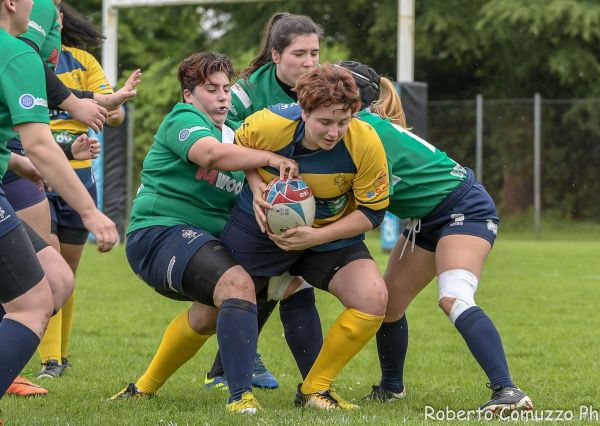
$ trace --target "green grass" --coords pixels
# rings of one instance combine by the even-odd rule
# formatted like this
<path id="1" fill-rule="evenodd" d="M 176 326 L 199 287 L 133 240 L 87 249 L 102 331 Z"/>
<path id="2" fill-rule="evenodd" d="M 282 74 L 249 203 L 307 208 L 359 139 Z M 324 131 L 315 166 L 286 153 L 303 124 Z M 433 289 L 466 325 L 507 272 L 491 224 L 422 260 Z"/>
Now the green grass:
<path id="1" fill-rule="evenodd" d="M 265 411 L 251 419 L 226 413 L 224 409 L 226 393 L 202 388 L 203 376 L 210 366 L 215 349 L 214 338 L 167 382 L 154 399 L 111 403 L 107 399 L 143 372 L 155 350 L 165 327 L 187 304 L 161 298 L 135 277 L 128 267 L 122 246 L 107 255 L 100 255 L 90 246 L 86 250 L 80 270 L 77 292 L 76 315 L 71 348 L 73 368 L 61 379 L 42 382 L 51 391 L 47 397 L 32 399 L 6 397 L 0 402 L 1 416 L 10 425 L 273 425 L 329 425 L 352 424 L 397 425 L 403 423 L 424 423 L 424 407 L 474 409 L 489 397 L 485 378 L 457 332 L 437 307 L 435 285 L 429 285 L 408 310 L 411 338 L 405 373 L 408 395 L 404 402 L 389 404 L 367 403 L 360 400 L 380 378 L 375 346 L 373 341 L 343 371 L 336 383 L 341 394 L 360 403 L 362 409 L 351 413 L 329 413 L 295 409 L 292 404 L 295 387 L 300 378 L 285 342 L 279 320 L 273 317 L 267 324 L 259 342 L 259 349 L 266 364 L 282 384 L 277 391 L 256 391 Z M 478 294 L 478 302 L 497 324 L 503 338 L 513 378 L 532 398 L 538 409 L 573 410 L 576 420 L 580 406 L 591 405 L 600 410 L 600 389 L 598 385 L 600 324 L 597 308 L 600 304 L 600 267 L 598 263 L 599 241 L 533 241 L 505 238 L 498 241 L 484 272 Z M 324 326 L 328 327 L 341 310 L 339 303 L 328 294 L 318 291 L 318 303 Z M 368 240 L 377 261 L 383 267 L 388 256 L 379 250 L 376 234 Z M 31 376 L 37 372 L 39 360 L 36 355 L 25 370 Z"/>

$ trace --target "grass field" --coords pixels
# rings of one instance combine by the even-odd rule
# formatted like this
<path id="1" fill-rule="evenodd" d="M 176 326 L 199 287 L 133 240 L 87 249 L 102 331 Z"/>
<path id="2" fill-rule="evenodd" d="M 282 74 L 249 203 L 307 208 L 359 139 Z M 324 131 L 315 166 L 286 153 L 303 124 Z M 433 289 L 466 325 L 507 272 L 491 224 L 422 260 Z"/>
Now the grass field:
<path id="1" fill-rule="evenodd" d="M 73 366 L 62 379 L 42 382 L 51 391 L 47 397 L 32 399 L 6 397 L 0 402 L 1 416 L 10 425 L 287 425 L 358 424 L 388 425 L 428 423 L 424 415 L 426 405 L 439 409 L 475 409 L 489 397 L 486 380 L 457 332 L 436 306 L 436 287 L 432 284 L 418 297 L 408 311 L 410 346 L 405 374 L 408 396 L 403 402 L 386 404 L 361 402 L 362 398 L 379 379 L 378 364 L 374 342 L 355 358 L 337 379 L 337 387 L 342 395 L 359 403 L 362 409 L 352 413 L 340 412 L 329 413 L 295 409 L 292 404 L 295 387 L 300 378 L 285 342 L 276 312 L 259 339 L 259 349 L 266 364 L 279 380 L 282 387 L 274 391 L 256 391 L 265 411 L 250 419 L 226 413 L 224 409 L 226 393 L 202 388 L 204 374 L 210 366 L 215 349 L 215 338 L 211 339 L 192 361 L 179 370 L 165 385 L 154 399 L 111 403 L 107 399 L 143 372 L 155 350 L 165 327 L 187 304 L 161 298 L 135 277 L 127 265 L 122 247 L 107 255 L 100 255 L 90 246 L 86 250 L 78 279 L 76 313 L 70 358 Z M 600 423 L 578 420 L 580 406 L 591 406 L 600 412 L 600 356 L 600 316 L 597 308 L 600 304 L 600 239 L 583 231 L 574 242 L 560 232 L 560 241 L 534 241 L 511 237 L 498 240 L 482 278 L 477 300 L 495 322 L 501 332 L 514 381 L 527 392 L 539 410 L 572 410 L 574 423 Z M 339 303 L 328 294 L 319 291 L 318 303 L 325 330 L 341 310 Z M 387 255 L 380 252 L 376 234 L 368 240 L 380 266 L 385 266 Z M 25 370 L 31 378 L 38 371 L 37 354 Z"/>

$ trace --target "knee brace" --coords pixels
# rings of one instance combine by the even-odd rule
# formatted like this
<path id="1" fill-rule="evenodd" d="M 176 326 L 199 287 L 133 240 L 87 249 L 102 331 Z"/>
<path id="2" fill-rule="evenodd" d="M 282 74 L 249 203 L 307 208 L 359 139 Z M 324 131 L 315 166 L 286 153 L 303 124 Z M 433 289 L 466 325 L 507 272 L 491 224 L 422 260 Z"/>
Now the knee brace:
<path id="1" fill-rule="evenodd" d="M 448 316 L 453 325 L 457 318 L 466 310 L 475 305 L 474 296 L 478 286 L 478 278 L 472 273 L 463 269 L 454 269 L 443 272 L 437 277 L 439 294 L 438 301 L 445 297 L 456 299 L 453 304 Z"/>

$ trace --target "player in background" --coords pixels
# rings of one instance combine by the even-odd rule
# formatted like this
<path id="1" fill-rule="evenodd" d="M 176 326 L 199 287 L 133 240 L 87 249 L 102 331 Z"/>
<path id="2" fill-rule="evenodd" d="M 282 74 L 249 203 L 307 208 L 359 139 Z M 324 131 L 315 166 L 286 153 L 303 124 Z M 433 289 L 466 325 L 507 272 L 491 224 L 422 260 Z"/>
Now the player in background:
<path id="1" fill-rule="evenodd" d="M 267 205 L 262 198 L 264 188 L 274 177 L 274 171 L 264 167 L 246 174 L 251 187 L 243 188 L 222 235 L 223 242 L 233 250 L 234 256 L 250 273 L 258 287 L 286 272 L 303 277 L 313 286 L 331 292 L 346 307 L 328 331 L 315 361 L 311 354 L 320 342 L 311 337 L 295 343 L 300 350 L 292 351 L 298 365 L 312 365 L 303 382 L 297 386 L 296 405 L 326 409 L 351 409 L 357 407 L 339 396 L 332 388 L 332 382 L 344 367 L 376 333 L 383 319 L 387 298 L 385 285 L 377 267 L 363 241 L 365 232 L 378 226 L 383 219 L 388 202 L 388 181 L 385 154 L 381 142 L 371 127 L 351 116 L 360 108 L 360 99 L 355 82 L 347 70 L 326 65 L 303 74 L 295 86 L 300 104 L 281 104 L 264 109 L 248 117 L 236 133 L 236 144 L 281 153 L 297 161 L 303 178 L 313 191 L 317 205 L 314 225 L 297 227 L 278 235 L 264 233 L 265 225 L 254 213 Z M 307 307 L 314 310 L 314 302 Z"/>
<path id="2" fill-rule="evenodd" d="M 226 410 L 242 413 L 255 413 L 261 407 L 252 394 L 251 383 L 258 336 L 255 288 L 251 278 L 232 257 L 230 252 L 218 239 L 237 195 L 243 187 L 244 175 L 240 170 L 259 167 L 273 167 L 282 176 L 296 176 L 298 172 L 294 161 L 270 152 L 250 149 L 232 144 L 233 131 L 224 125 L 231 102 L 230 82 L 233 72 L 231 63 L 225 55 L 203 52 L 191 55 L 180 64 L 178 74 L 183 98 L 164 119 L 155 136 L 154 142 L 144 160 L 140 187 L 133 204 L 127 235 L 126 255 L 133 271 L 160 294 L 171 299 L 193 301 L 191 308 L 187 308 L 171 322 L 150 365 L 142 377 L 112 397 L 113 400 L 136 398 L 154 394 L 177 369 L 193 356 L 216 330 L 230 393 Z"/>
<path id="3" fill-rule="evenodd" d="M 322 30 L 310 17 L 282 12 L 273 15 L 266 24 L 263 31 L 259 54 L 254 58 L 249 67 L 242 71 L 241 77 L 232 87 L 232 103 L 226 123 L 235 130 L 251 114 L 271 105 L 297 102 L 297 94 L 292 90 L 300 76 L 318 65 L 321 34 Z M 286 324 L 284 334 L 292 350 L 305 350 L 297 348 L 298 342 L 306 339 L 305 330 L 319 328 L 319 342 L 323 341 L 319 317 L 314 300 L 314 289 L 306 285 L 280 304 L 280 316 L 285 317 L 298 310 Z M 278 387 L 278 382 L 263 364 L 261 356 L 257 352 L 253 374 L 253 387 L 273 389 Z M 212 367 L 205 379 L 205 388 L 226 388 L 227 383 L 218 351 Z M 278 301 L 268 300 L 266 288 L 257 295 L 259 334 Z M 312 359 L 316 358 L 320 348 L 320 344 L 313 347 Z M 312 365 L 303 365 L 301 371 L 304 378 Z M 312 304 L 313 309 L 307 308 Z"/>
<path id="4" fill-rule="evenodd" d="M 31 0 L 1 0 L 0 5 L 0 120 L 0 175 L 4 174 L 9 163 L 20 162 L 6 147 L 6 142 L 18 133 L 35 167 L 29 170 L 33 178 L 36 168 L 82 216 L 87 227 L 97 238 L 99 251 L 109 251 L 118 239 L 115 224 L 96 209 L 93 201 L 69 165 L 64 155 L 54 141 L 50 132 L 43 69 L 40 57 L 30 48 L 14 37 L 26 31 L 33 5 Z M 4 395 L 7 388 L 35 351 L 52 312 L 59 309 L 70 294 L 72 288 L 51 288 L 33 248 L 28 232 L 34 240 L 38 238 L 31 229 L 27 230 L 17 216 L 0 189 L 0 248 L 2 284 L 0 288 L 0 302 L 5 313 L 0 324 L 0 396 Z"/>
<path id="5" fill-rule="evenodd" d="M 401 399 L 406 395 L 403 379 L 404 362 L 408 346 L 408 326 L 405 313 L 412 300 L 433 278 L 437 278 L 439 293 L 439 306 L 459 332 L 476 360 L 487 375 L 493 397 L 480 408 L 484 410 L 532 410 L 533 406 L 530 398 L 513 383 L 500 336 L 493 322 L 475 302 L 474 298 L 485 261 L 496 238 L 499 220 L 493 200 L 480 183 L 476 181 L 472 171 L 464 168 L 431 144 L 408 131 L 400 99 L 392 82 L 380 76 L 370 67 L 353 61 L 343 61 L 339 65 L 351 71 L 361 91 L 362 108 L 357 117 L 374 127 L 384 145 L 388 163 L 391 186 L 389 211 L 399 217 L 411 218 L 411 224 L 400 237 L 390 255 L 384 277 L 388 291 L 388 301 L 385 318 L 376 338 L 382 377 L 380 383 L 373 387 L 368 399 L 386 401 Z"/>
<path id="6" fill-rule="evenodd" d="M 101 66 L 91 53 L 84 50 L 100 47 L 104 38 L 101 31 L 66 3 L 62 2 L 59 8 L 62 45 L 55 72 L 61 81 L 69 88 L 103 94 L 114 93 Z M 46 193 L 50 207 L 51 221 L 51 245 L 57 248 L 75 275 L 88 236 L 88 232 L 79 216 L 69 204 L 50 188 L 47 188 Z M 38 349 L 42 363 L 42 368 L 37 378 L 50 378 L 59 377 L 71 365 L 67 357 L 69 340 L 71 334 L 75 295 L 74 291 L 61 310 L 52 317 Z M 88 126 L 72 118 L 67 111 L 51 110 L 50 123 L 54 138 L 61 145 L 70 145 L 82 135 L 87 134 Z M 70 163 L 94 200 L 97 201 L 96 185 L 92 171 L 91 158 L 77 159 L 71 156 Z M 108 113 L 105 125 L 115 127 L 122 123 L 125 115 L 123 107 Z M 92 158 L 96 158 L 100 147 L 96 141 L 90 148 Z M 66 147 L 65 152 L 72 151 Z"/>

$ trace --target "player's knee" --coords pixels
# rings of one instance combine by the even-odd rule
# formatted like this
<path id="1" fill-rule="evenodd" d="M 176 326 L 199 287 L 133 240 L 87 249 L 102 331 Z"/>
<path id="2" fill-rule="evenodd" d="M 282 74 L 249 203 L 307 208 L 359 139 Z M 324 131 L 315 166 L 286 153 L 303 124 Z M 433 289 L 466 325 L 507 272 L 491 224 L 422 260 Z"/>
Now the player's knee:
<path id="1" fill-rule="evenodd" d="M 38 257 L 46 274 L 46 277 L 53 296 L 53 305 L 55 310 L 58 311 L 68 299 L 71 295 L 74 289 L 75 281 L 74 273 L 70 267 L 53 247 L 47 247 L 38 253 Z"/>
<path id="2" fill-rule="evenodd" d="M 373 315 L 385 315 L 388 297 L 387 289 L 384 282 L 381 279 L 381 282 L 376 282 L 373 287 L 368 288 L 368 291 L 362 292 L 362 294 L 358 294 L 354 302 L 355 308 L 365 313 Z"/>
<path id="3" fill-rule="evenodd" d="M 454 324 L 457 318 L 466 310 L 475 305 L 474 297 L 478 286 L 478 279 L 475 275 L 468 271 L 463 269 L 453 269 L 441 273 L 438 277 L 438 287 L 439 293 L 438 302 L 439 306 L 449 318 L 450 321 Z"/>
<path id="4" fill-rule="evenodd" d="M 233 270 L 233 268 L 222 276 L 217 285 L 215 291 L 215 303 L 218 307 L 225 299 L 234 298 L 244 300 L 256 303 L 255 287 L 251 277 L 244 271 L 240 268 L 239 270 Z"/>

